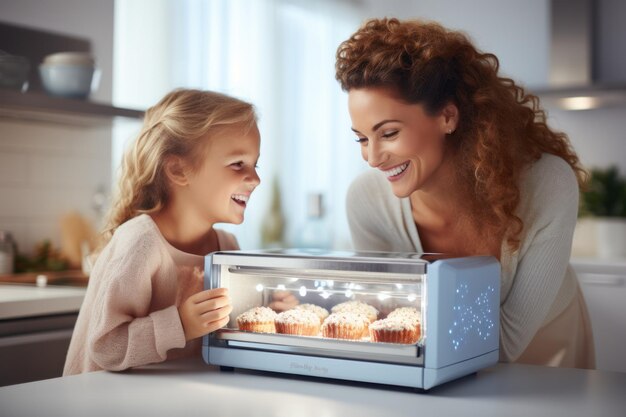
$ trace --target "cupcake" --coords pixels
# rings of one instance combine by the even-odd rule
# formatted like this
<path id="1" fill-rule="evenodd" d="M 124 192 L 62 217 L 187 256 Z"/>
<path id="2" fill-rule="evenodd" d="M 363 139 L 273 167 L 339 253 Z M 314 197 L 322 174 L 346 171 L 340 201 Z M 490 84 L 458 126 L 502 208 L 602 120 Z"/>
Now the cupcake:
<path id="1" fill-rule="evenodd" d="M 307 336 L 317 336 L 320 331 L 320 321 L 318 316 L 312 311 L 301 309 L 293 309 L 278 314 L 275 319 L 275 324 L 277 333 Z"/>
<path id="2" fill-rule="evenodd" d="M 348 312 L 360 314 L 366 316 L 368 320 L 368 324 L 375 321 L 378 317 L 379 313 L 377 309 L 372 306 L 367 304 L 360 301 L 350 301 L 342 303 L 336 305 L 331 309 L 333 313 L 344 312 Z M 366 326 L 363 331 L 362 337 L 367 337 L 369 334 L 368 327 Z"/>
<path id="3" fill-rule="evenodd" d="M 275 323 L 275 319 L 277 315 L 273 310 L 267 307 L 255 307 L 239 315 L 236 319 L 239 330 L 262 333 L 276 333 Z"/>
<path id="4" fill-rule="evenodd" d="M 411 307 L 402 307 L 396 309 L 390 313 L 387 317 L 389 319 L 401 319 L 406 320 L 412 323 L 415 327 L 418 336 L 421 332 L 421 327 L 420 322 L 421 318 L 421 314 L 419 310 L 415 308 Z"/>
<path id="5" fill-rule="evenodd" d="M 335 305 L 332 309 L 331 308 L 332 313 L 349 312 L 362 314 L 366 316 L 370 322 L 375 321 L 378 317 L 379 312 L 376 308 L 360 301 L 349 301 Z"/>
<path id="6" fill-rule="evenodd" d="M 416 344 L 420 337 L 420 333 L 419 322 L 402 317 L 393 317 L 375 321 L 369 325 L 369 332 L 371 341 L 374 342 L 396 343 L 403 344 Z"/>
<path id="7" fill-rule="evenodd" d="M 369 320 L 364 314 L 352 312 L 339 312 L 331 314 L 327 317 L 322 325 L 322 334 L 324 337 L 333 338 L 355 340 L 361 339 L 362 335 L 367 331 Z"/>
<path id="8" fill-rule="evenodd" d="M 313 304 L 302 304 L 297 306 L 293 309 L 299 310 L 310 311 L 317 315 L 319 318 L 320 324 L 328 317 L 329 313 L 327 310 L 317 305 Z"/>

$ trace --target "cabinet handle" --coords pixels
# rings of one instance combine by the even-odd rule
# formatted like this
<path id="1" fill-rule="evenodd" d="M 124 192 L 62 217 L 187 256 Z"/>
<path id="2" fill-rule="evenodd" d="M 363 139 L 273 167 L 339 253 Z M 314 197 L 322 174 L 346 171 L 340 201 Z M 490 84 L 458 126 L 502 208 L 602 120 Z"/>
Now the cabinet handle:
<path id="1" fill-rule="evenodd" d="M 585 285 L 602 286 L 623 286 L 625 279 L 621 277 L 601 277 L 603 278 L 585 279 L 581 279 L 580 282 Z"/>

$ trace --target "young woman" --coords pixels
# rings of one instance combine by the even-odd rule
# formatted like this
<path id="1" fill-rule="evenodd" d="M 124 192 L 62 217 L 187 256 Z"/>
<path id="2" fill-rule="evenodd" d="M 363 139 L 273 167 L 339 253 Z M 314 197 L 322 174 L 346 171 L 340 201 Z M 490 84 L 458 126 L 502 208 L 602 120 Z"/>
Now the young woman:
<path id="1" fill-rule="evenodd" d="M 500 345 L 501 359 L 505 361 L 561 366 L 592 368 L 594 364 L 593 340 L 586 308 L 575 274 L 569 264 L 572 237 L 577 217 L 579 187 L 585 175 L 564 134 L 550 130 L 536 97 L 527 94 L 511 80 L 498 75 L 498 59 L 492 54 L 479 52 L 463 33 L 448 30 L 435 23 L 389 19 L 374 19 L 367 22 L 337 49 L 336 76 L 349 97 L 349 112 L 363 159 L 374 169 L 357 178 L 350 188 L 347 203 L 348 218 L 355 247 L 362 250 L 441 252 L 463 256 L 491 255 L 500 260 L 502 267 Z"/>

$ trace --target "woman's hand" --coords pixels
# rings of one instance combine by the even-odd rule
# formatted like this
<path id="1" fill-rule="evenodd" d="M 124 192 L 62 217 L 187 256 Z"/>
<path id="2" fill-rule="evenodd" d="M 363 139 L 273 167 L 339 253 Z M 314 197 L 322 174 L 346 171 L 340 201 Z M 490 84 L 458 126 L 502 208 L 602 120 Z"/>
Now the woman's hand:
<path id="1" fill-rule="evenodd" d="M 186 341 L 205 335 L 225 326 L 228 322 L 232 307 L 228 293 L 228 289 L 224 288 L 216 288 L 218 289 L 205 290 L 197 293 L 189 297 L 179 306 L 178 310 L 184 330 Z"/>
<path id="2" fill-rule="evenodd" d="M 270 308 L 276 311 L 280 312 L 288 310 L 293 308 L 300 303 L 298 300 L 291 292 L 278 290 L 273 292 L 272 297 L 272 301 L 269 305 Z"/>

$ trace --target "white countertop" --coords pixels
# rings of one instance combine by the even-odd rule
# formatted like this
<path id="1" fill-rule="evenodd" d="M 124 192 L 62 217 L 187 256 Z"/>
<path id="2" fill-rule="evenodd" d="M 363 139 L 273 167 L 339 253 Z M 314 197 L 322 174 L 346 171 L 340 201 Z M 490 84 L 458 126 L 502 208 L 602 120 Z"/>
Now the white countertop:
<path id="1" fill-rule="evenodd" d="M 22 317 L 37 316 L 73 312 L 77 312 L 80 307 L 87 288 L 77 287 L 51 286 L 41 287 L 30 285 L 0 284 L 0 320 Z"/>
<path id="2" fill-rule="evenodd" d="M 233 373 L 219 371 L 214 367 L 206 365 L 199 357 L 139 368 L 122 373 L 98 372 L 0 388 L 0 416 L 7 416 L 152 416 L 275 416 L 311 417 L 452 416 L 521 416 L 569 416 L 624 416 L 626 408 L 626 373 L 551 368 L 535 366 L 502 364 L 434 388 L 427 392 L 394 387 L 238 370 Z"/>
<path id="3" fill-rule="evenodd" d="M 577 257 L 579 258 L 571 258 L 570 262 L 577 272 L 582 272 L 606 274 L 626 274 L 626 259 L 619 258 L 615 259 L 587 258 Z"/>

